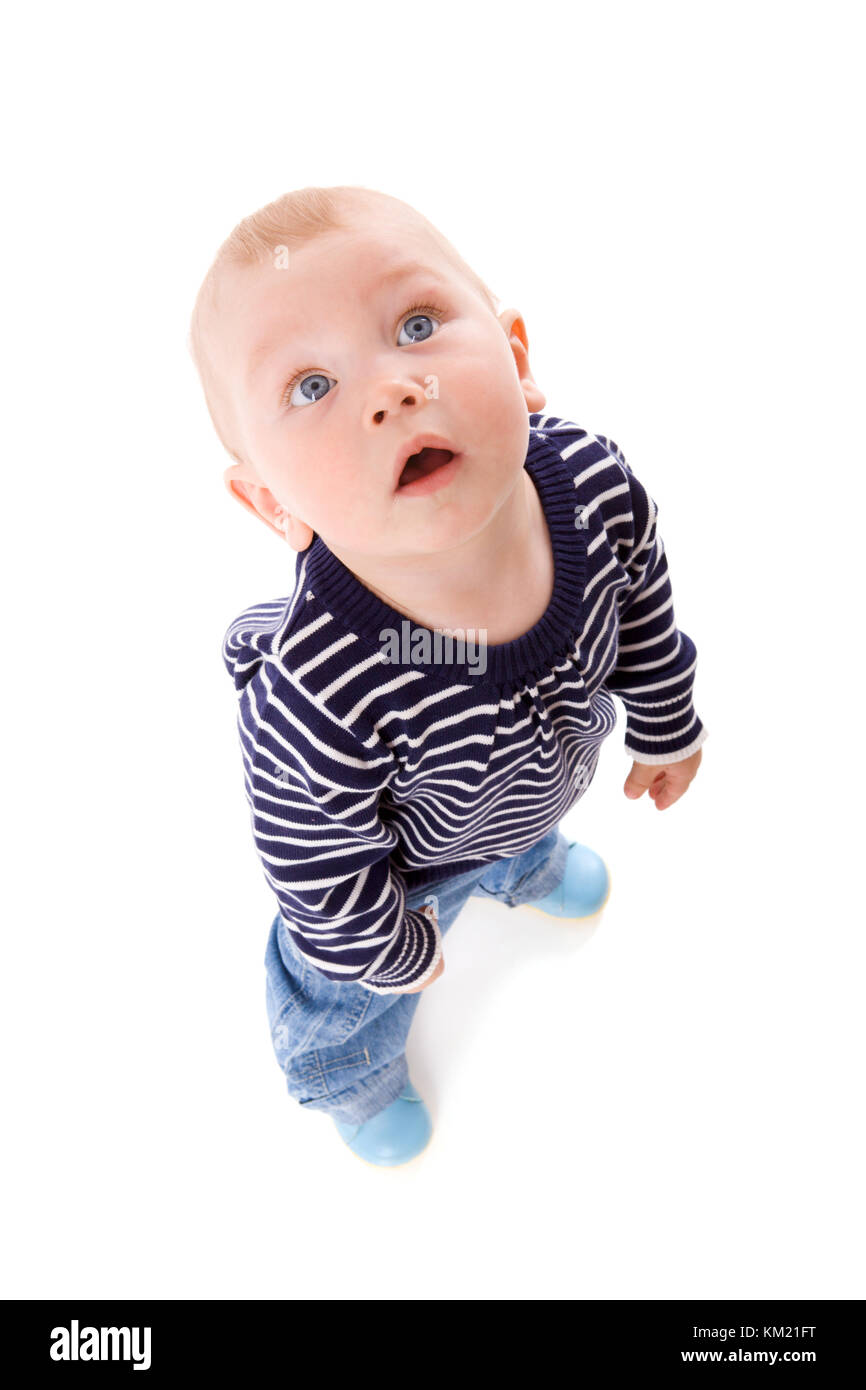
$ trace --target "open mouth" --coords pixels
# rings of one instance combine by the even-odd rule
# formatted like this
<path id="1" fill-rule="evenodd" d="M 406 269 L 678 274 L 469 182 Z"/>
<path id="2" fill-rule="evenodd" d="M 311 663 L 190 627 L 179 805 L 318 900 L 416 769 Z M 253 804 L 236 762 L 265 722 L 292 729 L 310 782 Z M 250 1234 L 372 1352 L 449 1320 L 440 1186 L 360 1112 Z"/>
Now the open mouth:
<path id="1" fill-rule="evenodd" d="M 398 487 L 403 487 L 433 473 L 456 457 L 451 450 L 429 447 L 425 447 L 409 457 L 400 475 L 398 482 Z"/>

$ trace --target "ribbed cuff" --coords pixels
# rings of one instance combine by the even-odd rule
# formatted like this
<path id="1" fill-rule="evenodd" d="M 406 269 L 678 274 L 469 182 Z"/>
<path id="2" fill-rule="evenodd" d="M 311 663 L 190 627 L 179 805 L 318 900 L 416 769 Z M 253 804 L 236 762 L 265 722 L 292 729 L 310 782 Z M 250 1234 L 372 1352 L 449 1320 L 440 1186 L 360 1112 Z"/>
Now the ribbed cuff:
<path id="1" fill-rule="evenodd" d="M 425 983 L 434 973 L 442 956 L 442 941 L 438 923 L 432 915 L 428 917 L 425 913 L 416 910 L 406 912 L 403 934 L 393 946 L 391 954 L 395 956 L 394 964 L 381 966 L 374 976 L 356 981 L 364 989 L 377 994 L 395 994 L 412 992 Z M 416 922 L 423 924 L 420 929 L 425 939 L 419 948 L 416 937 L 412 942 L 412 953 L 428 963 L 415 976 L 409 975 L 398 984 L 388 983 L 388 975 L 393 976 L 407 950 L 407 933 L 410 923 L 413 928 Z"/>
<path id="2" fill-rule="evenodd" d="M 648 765 L 672 764 L 692 756 L 701 746 L 708 736 L 709 730 L 702 725 L 699 734 L 685 747 L 672 747 L 666 752 L 660 751 L 650 754 L 633 748 L 626 738 L 625 752 L 629 757 L 638 762 Z"/>

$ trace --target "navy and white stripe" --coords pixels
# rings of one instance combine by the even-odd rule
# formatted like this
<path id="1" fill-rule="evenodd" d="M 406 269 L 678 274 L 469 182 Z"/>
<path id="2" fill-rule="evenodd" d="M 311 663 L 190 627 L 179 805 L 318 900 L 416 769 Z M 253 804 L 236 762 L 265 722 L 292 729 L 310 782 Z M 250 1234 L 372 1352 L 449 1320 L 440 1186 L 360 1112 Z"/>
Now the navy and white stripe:
<path id="1" fill-rule="evenodd" d="M 380 633 L 400 629 L 405 617 L 372 594 L 316 537 L 298 559 L 293 592 L 285 598 L 247 608 L 224 636 L 223 657 L 238 692 L 238 724 L 255 845 L 287 930 L 301 954 L 326 977 L 388 994 L 419 985 L 433 973 L 442 951 L 438 925 L 422 912 L 406 910 L 407 892 L 527 849 L 559 821 L 583 794 L 594 773 L 601 745 L 616 723 L 615 692 L 627 710 L 626 752 L 637 761 L 659 764 L 681 760 L 697 750 L 707 734 L 691 703 L 697 653 L 691 639 L 676 627 L 667 563 L 652 501 L 614 442 L 556 417 L 532 414 L 526 464 L 545 509 L 555 560 L 555 588 L 546 612 L 534 627 L 515 641 L 489 647 L 482 675 L 457 648 L 435 663 L 387 664 Z"/>

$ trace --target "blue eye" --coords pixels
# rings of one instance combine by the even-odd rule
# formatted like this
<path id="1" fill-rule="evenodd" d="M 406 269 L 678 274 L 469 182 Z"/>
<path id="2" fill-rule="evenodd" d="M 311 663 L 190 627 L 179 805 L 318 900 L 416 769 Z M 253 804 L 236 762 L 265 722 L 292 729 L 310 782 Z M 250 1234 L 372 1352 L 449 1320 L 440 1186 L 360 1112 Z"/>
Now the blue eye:
<path id="1" fill-rule="evenodd" d="M 406 331 L 411 335 L 408 341 L 413 342 L 423 341 L 431 336 L 435 330 L 432 325 L 437 322 L 431 313 L 412 311 L 401 327 L 401 332 Z M 405 345 L 399 338 L 398 345 Z"/>
<path id="2" fill-rule="evenodd" d="M 313 403 L 320 399 L 326 394 L 331 385 L 336 385 L 335 381 L 321 373 L 317 372 L 299 376 L 286 388 L 285 399 L 287 403 L 295 407 Z M 298 400 L 294 399 L 295 392 L 301 392 L 302 399 Z"/>

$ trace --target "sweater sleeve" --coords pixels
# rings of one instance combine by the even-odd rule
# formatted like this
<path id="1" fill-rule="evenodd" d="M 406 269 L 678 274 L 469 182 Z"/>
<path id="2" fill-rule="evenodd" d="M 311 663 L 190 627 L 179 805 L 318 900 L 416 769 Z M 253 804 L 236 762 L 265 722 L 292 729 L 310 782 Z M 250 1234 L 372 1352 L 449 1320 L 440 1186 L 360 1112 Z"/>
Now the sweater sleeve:
<path id="1" fill-rule="evenodd" d="M 379 817 L 379 796 L 395 766 L 388 748 L 376 740 L 372 749 L 317 702 L 279 680 L 268 689 L 253 680 L 241 695 L 238 719 L 254 842 L 266 879 L 275 894 L 285 926 L 300 954 L 318 971 L 333 981 L 355 983 L 374 993 L 394 994 L 417 988 L 434 973 L 443 951 L 436 915 L 407 909 L 405 883 L 388 859 L 397 842 L 395 833 Z"/>
<path id="2" fill-rule="evenodd" d="M 676 626 L 671 585 L 663 541 L 657 527 L 657 506 L 631 469 L 615 443 L 604 442 L 621 470 L 626 486 L 620 489 L 607 537 L 626 577 L 617 597 L 618 617 L 618 647 L 616 661 L 604 684 L 623 701 L 627 716 L 625 751 L 634 760 L 649 765 L 679 762 L 695 753 L 709 734 L 696 712 L 692 694 L 698 653 L 691 638 Z"/>

